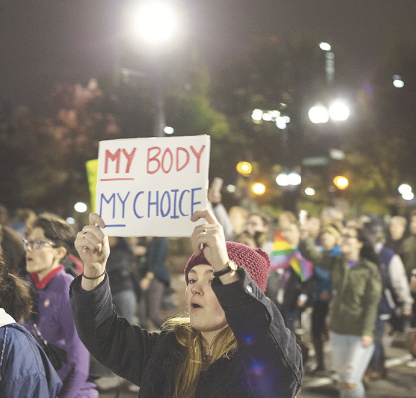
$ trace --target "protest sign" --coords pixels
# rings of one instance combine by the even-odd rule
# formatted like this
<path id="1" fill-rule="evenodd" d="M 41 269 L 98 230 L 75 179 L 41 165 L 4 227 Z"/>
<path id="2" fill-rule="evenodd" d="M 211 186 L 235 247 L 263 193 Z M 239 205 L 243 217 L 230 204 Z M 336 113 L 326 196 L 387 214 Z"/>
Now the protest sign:
<path id="1" fill-rule="evenodd" d="M 97 188 L 96 193 L 96 211 L 106 223 L 105 234 L 109 236 L 145 236 L 190 237 L 196 224 L 190 221 L 191 215 L 197 210 L 207 208 L 208 173 L 210 150 L 210 136 L 201 136 L 156 138 L 140 138 L 103 141 L 99 143 Z"/>

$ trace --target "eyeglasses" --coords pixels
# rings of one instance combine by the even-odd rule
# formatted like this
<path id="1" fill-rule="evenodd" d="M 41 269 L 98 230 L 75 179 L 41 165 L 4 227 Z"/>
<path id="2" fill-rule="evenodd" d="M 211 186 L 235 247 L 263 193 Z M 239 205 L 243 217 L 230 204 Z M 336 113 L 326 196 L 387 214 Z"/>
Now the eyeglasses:
<path id="1" fill-rule="evenodd" d="M 357 236 L 355 236 L 347 234 L 342 234 L 341 237 L 344 238 L 348 239 L 349 238 L 357 238 Z"/>
<path id="2" fill-rule="evenodd" d="M 23 245 L 25 249 L 28 248 L 30 248 L 34 250 L 37 250 L 48 244 L 49 245 L 53 247 L 57 246 L 56 245 L 54 242 L 41 240 L 29 240 L 23 239 Z"/>

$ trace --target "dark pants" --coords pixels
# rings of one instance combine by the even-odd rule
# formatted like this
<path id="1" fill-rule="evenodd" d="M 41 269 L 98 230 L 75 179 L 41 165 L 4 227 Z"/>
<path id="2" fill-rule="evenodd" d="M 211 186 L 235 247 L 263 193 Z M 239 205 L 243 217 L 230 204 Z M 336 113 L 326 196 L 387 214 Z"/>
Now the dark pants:
<path id="1" fill-rule="evenodd" d="M 324 335 L 328 335 L 326 323 L 326 318 L 328 313 L 329 307 L 329 301 L 316 300 L 313 304 L 313 309 L 311 323 L 312 338 L 314 346 L 315 352 L 315 356 L 317 363 L 317 370 L 323 370 L 325 369 L 323 348 L 324 344 Z"/>
<path id="2" fill-rule="evenodd" d="M 385 326 L 387 321 L 377 318 L 375 330 L 374 335 L 374 345 L 375 347 L 374 352 L 369 364 L 369 368 L 372 370 L 377 371 L 384 369 L 385 355 L 384 348 L 382 343 L 382 339 L 384 332 Z"/>

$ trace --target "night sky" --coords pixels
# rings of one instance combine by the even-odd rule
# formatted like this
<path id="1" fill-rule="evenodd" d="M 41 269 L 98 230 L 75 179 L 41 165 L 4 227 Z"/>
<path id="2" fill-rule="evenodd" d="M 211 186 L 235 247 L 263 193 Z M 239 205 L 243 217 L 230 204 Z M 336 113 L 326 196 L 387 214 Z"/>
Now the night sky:
<path id="1" fill-rule="evenodd" d="M 358 76 L 364 80 L 381 53 L 388 37 L 392 34 L 400 36 L 416 33 L 416 0 L 178 0 L 184 21 L 180 38 L 195 43 L 203 59 L 214 71 L 231 55 L 240 55 L 254 35 L 274 36 L 282 40 L 302 31 L 316 32 L 322 40 L 336 43 L 352 60 Z M 43 93 L 58 81 L 86 84 L 90 77 L 98 77 L 109 72 L 114 65 L 116 48 L 114 37 L 123 35 L 123 7 L 128 1 L 116 0 L 0 0 L 0 101 L 10 101 L 15 104 L 35 104 L 39 99 L 39 94 Z"/>

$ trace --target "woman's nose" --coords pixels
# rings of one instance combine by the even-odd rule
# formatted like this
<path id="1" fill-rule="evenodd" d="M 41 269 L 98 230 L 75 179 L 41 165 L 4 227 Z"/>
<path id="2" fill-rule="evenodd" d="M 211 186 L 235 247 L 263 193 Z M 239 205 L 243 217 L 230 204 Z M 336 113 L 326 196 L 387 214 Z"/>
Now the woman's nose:
<path id="1" fill-rule="evenodd" d="M 193 284 L 191 288 L 191 292 L 194 294 L 203 294 L 203 290 L 201 284 L 197 282 Z"/>

